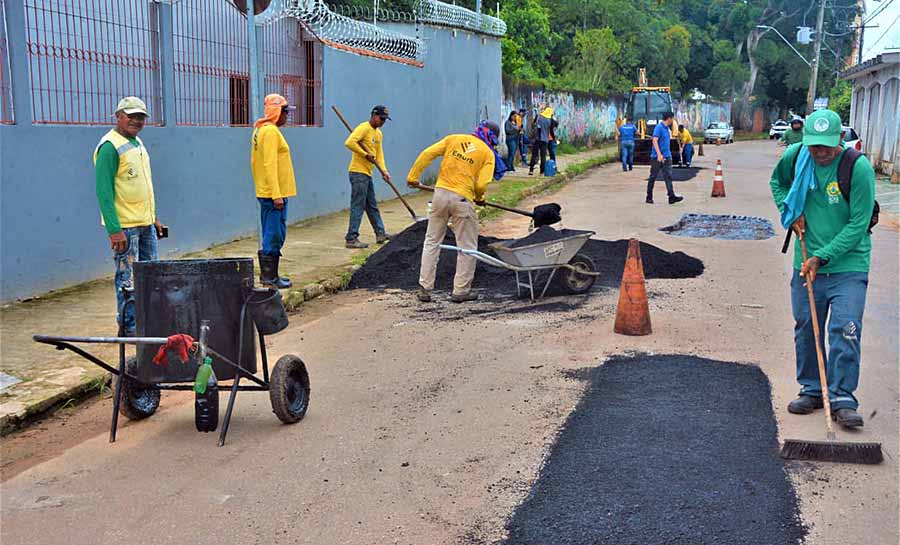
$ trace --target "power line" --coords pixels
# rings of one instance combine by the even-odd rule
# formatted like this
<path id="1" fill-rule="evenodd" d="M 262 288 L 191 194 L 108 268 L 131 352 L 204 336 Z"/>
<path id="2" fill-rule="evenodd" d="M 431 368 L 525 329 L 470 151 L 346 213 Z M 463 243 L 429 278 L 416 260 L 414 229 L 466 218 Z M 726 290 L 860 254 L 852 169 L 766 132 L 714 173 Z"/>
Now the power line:
<path id="1" fill-rule="evenodd" d="M 887 0 L 885 4 L 876 9 L 874 13 L 863 21 L 863 26 L 869 22 L 876 17 L 882 13 L 894 0 Z"/>
<path id="2" fill-rule="evenodd" d="M 875 42 L 871 44 L 868 48 L 870 50 L 883 38 L 886 36 L 891 29 L 897 22 L 900 18 L 900 14 L 898 14 L 890 25 L 886 28 L 884 32 Z"/>

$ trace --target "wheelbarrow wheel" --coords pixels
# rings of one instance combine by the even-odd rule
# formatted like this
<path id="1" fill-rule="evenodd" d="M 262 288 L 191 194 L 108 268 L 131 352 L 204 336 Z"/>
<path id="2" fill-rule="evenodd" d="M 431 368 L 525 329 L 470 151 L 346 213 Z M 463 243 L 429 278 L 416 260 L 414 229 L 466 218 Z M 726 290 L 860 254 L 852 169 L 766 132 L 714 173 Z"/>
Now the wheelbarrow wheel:
<path id="1" fill-rule="evenodd" d="M 588 256 L 579 253 L 572 258 L 569 263 L 575 270 L 568 268 L 560 268 L 557 273 L 557 283 L 563 290 L 569 294 L 582 294 L 588 292 L 595 282 L 597 277 L 593 275 L 581 274 L 581 272 L 588 272 L 593 273 L 595 270 L 595 266 L 592 260 Z"/>
<path id="2" fill-rule="evenodd" d="M 157 387 L 140 382 L 132 378 L 126 376 L 120 378 L 122 382 L 122 396 L 119 407 L 120 414 L 131 420 L 142 420 L 154 414 L 160 405 L 160 391 Z M 136 359 L 132 357 L 126 360 L 126 370 L 134 369 L 136 365 Z"/>
<path id="3" fill-rule="evenodd" d="M 299 357 L 292 355 L 285 355 L 278 360 L 272 372 L 269 387 L 270 398 L 274 414 L 283 422 L 289 424 L 299 422 L 305 415 L 309 406 L 310 390 L 310 381 L 305 365 Z"/>

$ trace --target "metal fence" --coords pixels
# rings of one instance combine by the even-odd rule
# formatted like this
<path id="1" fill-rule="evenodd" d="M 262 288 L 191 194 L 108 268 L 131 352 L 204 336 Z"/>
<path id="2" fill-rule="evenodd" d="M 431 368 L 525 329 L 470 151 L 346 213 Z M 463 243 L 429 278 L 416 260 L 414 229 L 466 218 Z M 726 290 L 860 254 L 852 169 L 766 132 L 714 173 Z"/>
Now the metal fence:
<path id="1" fill-rule="evenodd" d="M 25 0 L 26 33 L 34 124 L 110 124 L 118 100 L 123 96 L 134 95 L 144 99 L 150 111 L 150 124 L 162 124 L 160 73 L 158 42 L 158 16 L 155 3 L 144 0 Z"/>
<path id="2" fill-rule="evenodd" d="M 9 60 L 8 41 L 6 29 L 5 4 L 5 0 L 0 0 L 0 124 L 11 124 L 15 122 L 15 118 L 12 104 L 11 87 L 11 74 L 9 68 Z"/>
<path id="3" fill-rule="evenodd" d="M 301 23 L 292 18 L 284 18 L 261 28 L 262 46 L 261 51 L 261 63 L 264 80 L 263 85 L 264 94 L 277 93 L 285 96 L 290 104 L 298 107 L 288 115 L 287 126 L 322 126 L 322 45 L 311 35 L 304 33 Z"/>
<path id="4" fill-rule="evenodd" d="M 247 36 L 247 24 L 244 17 L 234 6 L 221 0 L 181 0 L 173 5 L 174 45 L 176 94 L 175 122 L 179 125 L 246 126 L 250 124 L 249 50 Z"/>

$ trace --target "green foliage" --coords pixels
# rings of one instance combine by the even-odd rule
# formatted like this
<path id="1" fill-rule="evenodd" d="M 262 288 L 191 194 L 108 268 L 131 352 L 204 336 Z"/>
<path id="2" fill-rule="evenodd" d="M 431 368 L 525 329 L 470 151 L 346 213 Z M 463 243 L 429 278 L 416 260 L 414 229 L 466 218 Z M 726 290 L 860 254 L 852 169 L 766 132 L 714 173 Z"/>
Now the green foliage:
<path id="1" fill-rule="evenodd" d="M 502 39 L 503 71 L 509 77 L 527 80 L 539 80 L 553 75 L 554 70 L 549 61 L 549 53 L 555 38 L 550 26 L 549 10 L 538 0 L 521 0 L 510 2 L 501 8 L 501 16 L 507 24 L 507 35 Z"/>
<path id="2" fill-rule="evenodd" d="M 576 51 L 571 60 L 567 65 L 562 78 L 564 86 L 571 89 L 591 92 L 602 95 L 609 94 L 628 84 L 618 72 L 618 69 L 613 60 L 620 54 L 622 47 L 609 27 L 600 29 L 591 29 L 583 32 L 577 31 L 574 41 Z"/>
<path id="3" fill-rule="evenodd" d="M 853 89 L 852 85 L 844 80 L 840 80 L 831 90 L 829 100 L 829 108 L 839 114 L 844 123 L 849 124 L 850 120 L 850 108 Z"/>

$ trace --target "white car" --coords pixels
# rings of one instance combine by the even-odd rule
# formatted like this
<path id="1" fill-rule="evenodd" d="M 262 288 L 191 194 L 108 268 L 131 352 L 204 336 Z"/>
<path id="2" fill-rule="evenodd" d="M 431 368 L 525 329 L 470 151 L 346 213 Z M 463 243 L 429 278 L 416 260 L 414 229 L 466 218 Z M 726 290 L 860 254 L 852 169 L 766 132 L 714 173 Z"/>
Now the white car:
<path id="1" fill-rule="evenodd" d="M 842 128 L 842 138 L 845 146 L 849 148 L 852 147 L 859 151 L 862 151 L 862 147 L 860 138 L 852 127 L 847 126 L 843 125 Z"/>
<path id="2" fill-rule="evenodd" d="M 719 138 L 724 143 L 732 143 L 734 138 L 734 128 L 727 122 L 714 122 L 709 124 L 704 133 L 704 142 L 708 144 L 711 143 L 715 143 Z"/>
<path id="3" fill-rule="evenodd" d="M 786 131 L 790 128 L 790 124 L 786 121 L 779 119 L 772 124 L 769 131 L 769 139 L 776 139 L 781 138 Z"/>

